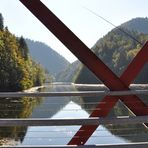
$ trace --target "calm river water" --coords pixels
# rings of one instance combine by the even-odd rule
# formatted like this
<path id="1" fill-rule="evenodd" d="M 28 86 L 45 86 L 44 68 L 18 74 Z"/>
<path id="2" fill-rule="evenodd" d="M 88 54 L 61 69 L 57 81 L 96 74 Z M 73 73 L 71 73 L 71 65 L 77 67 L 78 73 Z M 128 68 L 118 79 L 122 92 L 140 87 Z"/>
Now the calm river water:
<path id="1" fill-rule="evenodd" d="M 63 97 L 29 98 L 19 98 L 13 99 L 9 98 L 5 98 L 1 100 L 1 107 L 0 114 L 1 118 L 60 118 L 73 118 L 88 117 L 89 115 L 95 107 L 98 101 L 104 98 L 103 97 L 92 98 L 84 97 L 86 98 L 78 97 Z M 0 132 L 1 136 L 0 143 L 2 145 L 62 145 L 66 145 L 81 126 L 56 126 L 52 127 L 46 126 L 39 127 L 33 126 L 28 127 L 4 127 L 0 128 Z M 100 125 L 91 137 L 86 144 L 106 144 L 134 142 L 138 142 L 147 141 L 147 137 L 148 133 L 144 126 L 140 125 L 123 125 L 125 126 L 117 125 L 116 126 L 112 125 L 104 126 Z M 39 90 L 42 91 L 75 91 L 77 90 L 74 86 L 70 85 L 52 85 L 44 89 Z M 132 115 L 119 101 L 116 105 L 112 111 L 108 116 L 125 115 Z M 91 90 L 91 88 L 84 89 L 87 90 Z M 85 88 L 78 88 L 82 90 Z"/>

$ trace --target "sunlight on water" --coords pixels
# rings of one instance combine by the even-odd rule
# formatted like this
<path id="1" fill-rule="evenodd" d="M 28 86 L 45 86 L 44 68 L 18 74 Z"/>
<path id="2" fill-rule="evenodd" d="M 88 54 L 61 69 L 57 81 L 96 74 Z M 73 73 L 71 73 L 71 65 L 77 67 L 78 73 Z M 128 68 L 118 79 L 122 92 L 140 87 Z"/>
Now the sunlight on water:
<path id="1" fill-rule="evenodd" d="M 46 145 L 52 145 L 56 144 L 59 145 L 63 144 L 67 144 L 74 135 L 76 132 L 80 127 L 81 126 L 63 126 L 51 127 L 45 126 L 47 127 L 29 127 L 27 131 L 26 135 L 22 144 L 25 145 L 33 144 Z M 113 135 L 104 127 L 102 126 L 100 126 L 87 143 L 88 144 L 98 144 L 115 143 L 124 143 L 127 141 L 123 139 Z M 78 105 L 72 101 L 70 101 L 66 106 L 52 117 L 52 119 L 57 118 L 76 118 L 87 117 L 90 115 L 85 111 L 84 111 L 80 105 Z"/>

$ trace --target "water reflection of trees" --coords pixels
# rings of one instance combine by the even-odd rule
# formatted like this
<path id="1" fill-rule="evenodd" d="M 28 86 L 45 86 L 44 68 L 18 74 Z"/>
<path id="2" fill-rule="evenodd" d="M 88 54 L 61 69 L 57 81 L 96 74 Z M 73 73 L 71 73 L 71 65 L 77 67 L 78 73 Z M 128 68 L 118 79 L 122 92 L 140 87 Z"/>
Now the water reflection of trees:
<path id="1" fill-rule="evenodd" d="M 57 113 L 61 111 L 72 99 L 72 97 L 46 97 L 41 105 L 36 107 L 34 111 L 33 112 L 31 117 L 46 118 L 51 118 Z M 69 86 L 65 85 L 49 85 L 51 86 L 42 89 L 42 92 L 50 92 L 50 91 L 55 92 L 68 91 L 66 92 L 71 91 L 75 91 L 75 88 L 73 86 L 67 85 Z"/>
<path id="2" fill-rule="evenodd" d="M 21 98 L 0 98 L 0 118 L 26 118 L 30 117 L 35 106 L 37 106 L 43 100 L 40 98 L 34 98 L 25 97 Z M 9 141 L 13 139 L 14 141 L 21 142 L 23 139 L 26 133 L 27 127 L 17 126 L 13 127 L 0 127 L 0 145 L 5 145 L 7 141 Z"/>
<path id="3" fill-rule="evenodd" d="M 130 125 L 124 124 L 126 125 L 104 125 L 112 134 L 130 141 L 135 142 L 142 142 L 147 141 L 147 137 L 148 131 L 142 124 L 134 124 Z M 80 99 L 83 101 L 80 101 L 84 103 L 80 104 L 84 110 L 91 114 L 92 110 L 94 110 L 98 103 L 98 102 L 102 100 L 103 96 L 98 96 L 100 97 L 84 97 Z M 113 116 L 133 116 L 133 115 L 125 106 L 122 102 L 118 101 L 114 107 L 111 111 L 108 116 L 112 117 Z M 147 100 L 147 96 L 139 96 L 143 101 L 146 104 L 148 104 Z M 135 106 L 136 106 L 136 101 L 135 104 L 134 102 Z M 76 102 L 79 103 L 81 102 Z"/>
<path id="4" fill-rule="evenodd" d="M 69 103 L 70 100 L 78 104 L 86 111 L 90 114 L 92 111 L 96 106 L 100 100 L 102 100 L 103 96 L 99 96 L 101 97 L 90 97 L 92 98 L 86 97 L 83 98 L 79 97 L 71 97 L 63 99 L 61 98 L 55 97 L 40 99 L 42 98 L 26 98 L 28 97 L 20 98 L 1 98 L 0 101 L 0 118 L 18 118 L 39 117 L 46 117 L 50 118 L 51 117 L 61 110 L 62 110 L 65 105 Z M 105 126 L 112 134 L 130 141 L 147 141 L 146 137 L 147 131 L 142 125 L 136 125 L 106 125 Z M 23 139 L 26 133 L 27 129 L 27 127 L 20 127 L 16 126 L 18 127 L 0 127 L 0 140 L 0 144 L 4 144 L 1 141 L 5 138 L 12 138 L 16 140 L 17 141 L 23 141 Z M 120 102 L 118 102 L 109 115 L 109 116 L 132 115 L 129 110 L 127 110 L 125 106 Z M 49 90 L 47 89 L 41 91 L 74 91 L 76 90 L 72 87 L 73 88 L 67 87 L 63 88 L 59 87 L 56 87 Z M 146 99 L 143 97 L 141 98 L 147 103 Z"/>

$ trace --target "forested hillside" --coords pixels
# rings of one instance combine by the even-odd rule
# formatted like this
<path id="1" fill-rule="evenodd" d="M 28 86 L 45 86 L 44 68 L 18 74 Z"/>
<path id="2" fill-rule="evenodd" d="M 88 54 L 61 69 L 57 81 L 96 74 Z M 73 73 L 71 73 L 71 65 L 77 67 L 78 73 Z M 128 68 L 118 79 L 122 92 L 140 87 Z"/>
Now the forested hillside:
<path id="1" fill-rule="evenodd" d="M 74 82 L 77 77 L 77 73 L 78 75 L 81 69 L 82 64 L 81 63 L 80 61 L 76 61 L 74 62 L 67 67 L 67 68 L 62 71 L 57 75 L 56 76 L 56 81 L 63 82 Z"/>
<path id="2" fill-rule="evenodd" d="M 31 56 L 34 60 L 42 65 L 43 65 L 43 66 L 51 75 L 55 76 L 66 68 L 69 64 L 69 62 L 63 57 L 56 52 L 51 48 L 45 44 L 41 42 L 29 40 L 30 39 L 26 39 L 27 44 L 30 50 L 30 54 Z"/>
<path id="3" fill-rule="evenodd" d="M 131 20 L 122 24 L 120 27 L 122 27 L 132 31 L 132 30 L 135 31 L 136 31 L 140 33 L 148 34 L 148 18 L 135 18 Z"/>
<path id="4" fill-rule="evenodd" d="M 130 62 L 135 56 L 142 46 L 123 32 L 116 28 L 110 32 L 102 38 L 99 40 L 97 42 L 93 47 L 92 49 L 99 58 L 114 72 L 119 76 L 121 75 L 121 74 Z M 145 18 L 143 22 L 142 20 L 136 19 L 137 21 L 134 19 L 128 22 L 121 26 L 123 30 L 135 38 L 143 44 L 144 44 L 147 39 L 148 41 L 148 36 L 147 32 L 144 32 L 144 30 L 148 29 L 148 27 L 146 28 L 140 28 L 140 26 L 145 26 L 146 27 L 145 23 L 147 22 L 147 27 L 148 25 L 147 18 Z M 78 83 L 100 83 L 100 81 L 84 66 L 83 65 L 81 70 L 75 82 Z M 145 64 L 145 66 L 142 71 L 137 78 L 135 82 L 136 83 L 148 83 L 147 74 L 148 76 L 148 68 Z M 138 31 L 134 31 L 137 27 Z M 128 28 L 126 28 L 122 27 L 124 26 Z M 133 30 L 132 28 L 133 25 Z M 141 21 L 141 25 L 140 24 Z"/>
<path id="5" fill-rule="evenodd" d="M 23 37 L 19 37 L 19 38 L 12 34 L 8 29 L 8 27 L 4 27 L 3 22 L 3 18 L 1 14 L 0 15 L 0 91 L 14 91 L 23 90 L 29 88 L 33 86 L 40 85 L 44 82 L 45 76 L 44 77 L 44 72 L 40 65 L 35 62 L 30 58 L 29 51 L 28 47 Z"/>

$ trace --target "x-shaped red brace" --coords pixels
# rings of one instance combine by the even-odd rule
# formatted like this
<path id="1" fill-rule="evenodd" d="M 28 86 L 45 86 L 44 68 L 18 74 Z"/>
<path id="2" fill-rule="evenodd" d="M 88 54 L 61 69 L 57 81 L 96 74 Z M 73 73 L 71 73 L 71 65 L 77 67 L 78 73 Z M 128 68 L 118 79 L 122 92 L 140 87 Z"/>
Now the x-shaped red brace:
<path id="1" fill-rule="evenodd" d="M 106 117 L 111 110 L 120 98 L 121 101 L 136 115 L 148 115 L 148 107 L 135 95 L 132 95 L 128 96 L 106 96 L 102 99 L 94 110 L 91 114 L 90 117 Z M 126 69 L 121 76 L 120 79 L 123 83 L 124 82 L 128 87 L 136 77 L 148 59 L 148 42 L 146 42 L 146 43 Z M 70 145 L 74 145 L 74 144 L 78 145 L 82 145 L 86 143 L 86 142 L 93 133 L 97 128 L 99 126 L 95 125 L 85 125 L 87 126 L 82 126 L 72 139 L 68 144 Z M 146 124 L 144 125 L 148 127 L 148 124 Z M 128 89 L 122 89 L 125 90 L 130 90 Z M 118 85 L 117 88 L 118 90 Z"/>
<path id="2" fill-rule="evenodd" d="M 119 79 L 100 59 L 82 42 L 82 41 L 69 29 L 39 0 L 19 0 L 45 25 L 74 55 L 93 72 L 110 90 L 117 90 L 115 91 L 122 90 L 129 90 L 129 86 L 133 81 L 136 77 L 144 65 L 147 61 L 148 57 L 148 42 L 144 45 L 140 51 Z M 110 111 L 114 106 L 119 99 L 137 116 L 144 115 L 148 115 L 148 107 L 135 95 L 131 95 L 127 96 L 118 96 L 116 97 L 112 96 L 107 96 L 103 98 L 103 99 L 89 117 L 106 117 Z M 72 139 L 68 144 L 69 145 L 84 145 L 89 138 L 96 129 L 98 126 L 91 125 L 89 126 L 82 126 Z M 147 126 L 147 124 L 144 125 Z"/>

